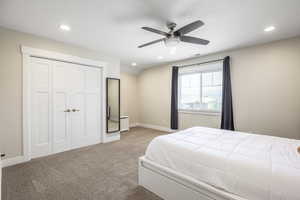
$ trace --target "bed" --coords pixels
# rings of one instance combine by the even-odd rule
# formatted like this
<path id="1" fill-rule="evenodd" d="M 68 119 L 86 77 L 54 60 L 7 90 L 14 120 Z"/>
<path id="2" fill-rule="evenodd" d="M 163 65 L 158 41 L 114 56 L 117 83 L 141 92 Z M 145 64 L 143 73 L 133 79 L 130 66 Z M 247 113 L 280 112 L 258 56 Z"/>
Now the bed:
<path id="1" fill-rule="evenodd" d="M 149 190 L 166 200 L 300 200 L 300 195 L 299 189 L 300 183 L 300 154 L 296 151 L 300 145 L 300 141 L 291 139 L 261 135 L 232 131 L 201 127 L 195 127 L 171 134 L 156 137 L 151 142 L 148 147 L 144 156 L 139 159 L 139 184 Z"/>

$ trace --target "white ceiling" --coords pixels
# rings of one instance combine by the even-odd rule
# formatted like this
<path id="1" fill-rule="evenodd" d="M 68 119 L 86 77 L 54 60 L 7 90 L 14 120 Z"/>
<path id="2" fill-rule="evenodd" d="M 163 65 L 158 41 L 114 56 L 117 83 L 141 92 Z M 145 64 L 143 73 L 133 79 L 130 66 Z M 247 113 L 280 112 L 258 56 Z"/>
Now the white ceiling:
<path id="1" fill-rule="evenodd" d="M 42 36 L 53 39 L 86 47 L 103 52 L 108 55 L 118 57 L 121 61 L 122 66 L 130 66 L 131 61 L 138 63 L 137 68 L 143 68 L 167 62 L 189 58 L 197 54 L 203 55 L 224 50 L 257 44 L 300 35 L 300 0 L 105 0 L 0 0 L 0 25 L 9 28 Z M 161 43 L 140 49 L 136 48 L 139 45 L 160 38 L 160 36 L 143 30 L 139 27 L 148 26 L 167 31 L 165 25 L 166 21 L 172 21 L 178 23 L 178 28 L 199 19 L 206 24 L 189 35 L 200 37 L 211 41 L 210 45 L 204 46 L 180 43 L 175 55 L 171 55 L 168 49 Z M 70 25 L 72 30 L 66 34 L 57 28 L 63 23 Z M 275 25 L 276 31 L 266 33 L 262 30 L 268 25 Z M 158 60 L 157 56 L 164 56 L 163 60 Z"/>

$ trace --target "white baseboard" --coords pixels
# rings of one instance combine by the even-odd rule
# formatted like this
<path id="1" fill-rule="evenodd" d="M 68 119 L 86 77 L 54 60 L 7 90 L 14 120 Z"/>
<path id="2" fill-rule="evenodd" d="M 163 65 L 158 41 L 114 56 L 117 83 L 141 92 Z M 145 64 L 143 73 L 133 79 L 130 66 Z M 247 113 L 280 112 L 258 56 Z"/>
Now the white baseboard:
<path id="1" fill-rule="evenodd" d="M 161 131 L 166 132 L 171 132 L 169 133 L 174 132 L 178 130 L 173 130 L 169 128 L 161 126 L 147 124 L 141 123 L 137 123 L 137 126 L 140 127 L 152 129 Z"/>
<path id="2" fill-rule="evenodd" d="M 118 133 L 107 134 L 104 139 L 103 143 L 107 143 L 115 141 L 120 140 L 120 132 L 116 132 Z"/>
<path id="3" fill-rule="evenodd" d="M 139 126 L 138 125 L 138 123 L 132 123 L 132 125 L 131 123 L 129 127 L 132 128 Z"/>
<path id="4" fill-rule="evenodd" d="M 25 156 L 16 156 L 16 157 L 4 159 L 0 162 L 2 162 L 2 168 L 11 166 L 22 163 L 29 161 Z"/>

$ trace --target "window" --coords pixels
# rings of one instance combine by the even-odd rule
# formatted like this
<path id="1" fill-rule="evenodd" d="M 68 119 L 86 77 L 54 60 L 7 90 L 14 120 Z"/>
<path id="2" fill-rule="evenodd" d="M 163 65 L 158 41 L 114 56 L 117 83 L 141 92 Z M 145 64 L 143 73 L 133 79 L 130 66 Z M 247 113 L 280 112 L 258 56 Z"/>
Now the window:
<path id="1" fill-rule="evenodd" d="M 222 67 L 221 63 L 216 63 L 210 66 L 202 67 L 199 66 L 188 69 L 181 68 L 179 72 L 179 109 L 182 110 L 194 111 L 215 112 L 221 112 L 222 94 Z"/>

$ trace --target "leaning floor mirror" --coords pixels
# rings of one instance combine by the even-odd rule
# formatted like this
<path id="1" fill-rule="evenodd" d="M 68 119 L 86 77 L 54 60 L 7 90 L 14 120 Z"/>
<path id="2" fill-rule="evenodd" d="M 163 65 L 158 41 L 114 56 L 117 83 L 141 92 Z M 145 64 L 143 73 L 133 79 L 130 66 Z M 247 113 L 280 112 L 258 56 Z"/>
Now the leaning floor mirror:
<path id="1" fill-rule="evenodd" d="M 107 133 L 112 133 L 119 132 L 120 130 L 120 79 L 111 78 L 107 78 L 106 81 L 106 89 L 107 95 L 106 93 L 107 101 L 107 122 L 106 120 Z"/>

